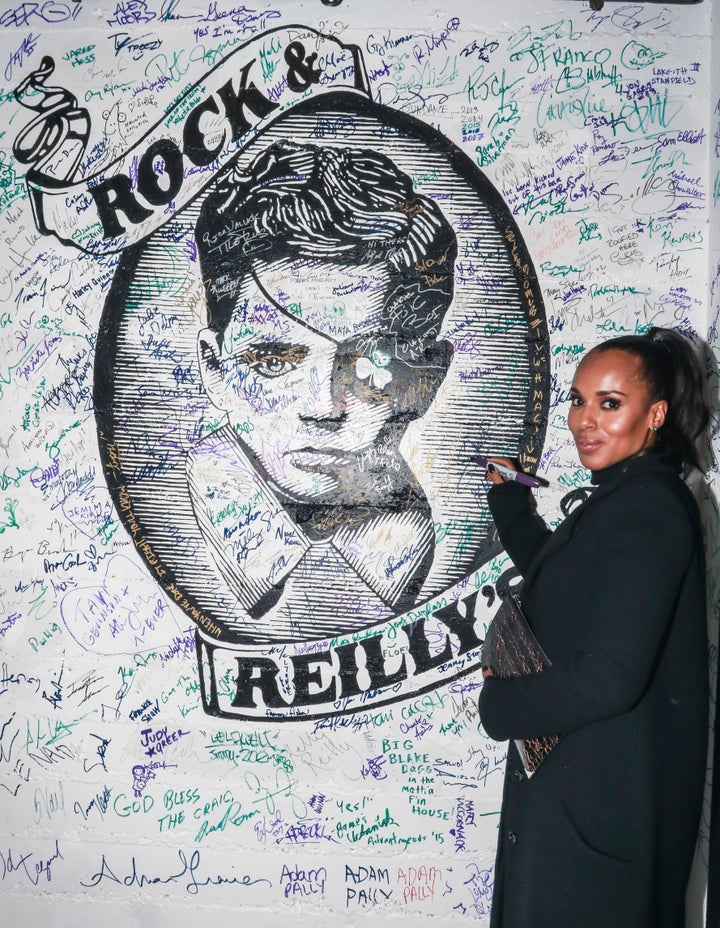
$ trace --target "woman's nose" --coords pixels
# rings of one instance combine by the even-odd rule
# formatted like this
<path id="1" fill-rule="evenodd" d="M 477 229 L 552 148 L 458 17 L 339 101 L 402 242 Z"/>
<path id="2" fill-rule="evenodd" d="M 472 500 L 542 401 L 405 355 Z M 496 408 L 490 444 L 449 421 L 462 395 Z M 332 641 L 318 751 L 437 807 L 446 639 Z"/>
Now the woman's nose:
<path id="1" fill-rule="evenodd" d="M 595 410 L 590 406 L 586 404 L 582 408 L 580 419 L 580 425 L 582 429 L 591 429 L 595 427 L 597 423 Z"/>

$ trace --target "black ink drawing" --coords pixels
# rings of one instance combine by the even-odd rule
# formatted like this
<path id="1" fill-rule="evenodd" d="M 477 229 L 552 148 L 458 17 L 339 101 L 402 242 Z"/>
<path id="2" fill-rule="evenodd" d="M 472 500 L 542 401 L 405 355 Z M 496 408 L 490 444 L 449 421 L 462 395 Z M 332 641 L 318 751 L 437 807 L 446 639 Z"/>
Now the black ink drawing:
<path id="1" fill-rule="evenodd" d="M 341 630 L 337 615 L 375 623 L 415 605 L 432 562 L 434 535 L 430 503 L 399 449 L 409 424 L 425 414 L 447 374 L 453 346 L 439 334 L 451 298 L 457 245 L 453 230 L 434 201 L 415 194 L 410 179 L 386 157 L 367 149 L 335 148 L 279 141 L 259 154 L 246 171 L 230 172 L 203 202 L 196 233 L 209 322 L 198 339 L 202 385 L 226 422 L 189 453 L 189 477 L 197 519 L 220 571 L 248 614 L 314 639 Z"/>
<path id="2" fill-rule="evenodd" d="M 267 682 L 282 670 L 257 656 L 287 647 L 298 655 L 331 641 L 328 662 L 342 660 L 334 646 L 343 635 L 369 636 L 366 670 L 355 665 L 352 696 L 339 704 L 317 677 L 315 714 L 355 710 L 372 694 L 378 703 L 427 689 L 477 666 L 479 601 L 463 584 L 500 551 L 486 509 L 483 475 L 470 458 L 489 451 L 518 457 L 530 470 L 539 462 L 547 419 L 549 355 L 543 304 L 534 269 L 511 213 L 485 175 L 439 132 L 411 116 L 372 102 L 364 81 L 335 90 L 289 29 L 283 54 L 296 90 L 285 80 L 283 93 L 323 90 L 278 114 L 273 88 L 262 90 L 248 49 L 237 89 L 225 117 L 248 127 L 251 114 L 263 123 L 237 141 L 231 156 L 215 161 L 226 133 L 215 97 L 194 97 L 192 133 L 185 132 L 184 169 L 179 147 L 147 135 L 144 187 L 132 187 L 131 172 L 94 186 L 108 245 L 125 248 L 103 311 L 96 353 L 94 398 L 101 453 L 116 508 L 152 575 L 197 625 L 205 711 L 256 716 L 282 707 L 284 688 Z M 382 663 L 393 620 L 413 639 L 402 651 L 416 669 L 395 676 L 370 662 Z M 220 706 L 216 651 L 248 673 Z M 451 625 L 439 623 L 435 640 L 419 616 L 449 603 L 454 611 Z M 184 184 L 198 193 L 179 206 L 167 197 Z M 162 223 L 139 201 L 153 190 Z M 388 680 L 413 679 L 408 691 L 390 692 Z M 306 691 L 319 671 L 305 669 L 302 686 Z M 142 236 L 120 241 L 135 220 Z M 361 74 L 358 49 L 349 56 Z M 258 698 L 272 691 L 272 707 Z"/>

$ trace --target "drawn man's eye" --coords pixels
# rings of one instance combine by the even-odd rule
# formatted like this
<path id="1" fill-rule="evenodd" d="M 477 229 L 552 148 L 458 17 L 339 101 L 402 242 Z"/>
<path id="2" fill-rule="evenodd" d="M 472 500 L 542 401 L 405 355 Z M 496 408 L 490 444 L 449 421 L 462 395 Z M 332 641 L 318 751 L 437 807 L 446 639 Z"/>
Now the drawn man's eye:
<path id="1" fill-rule="evenodd" d="M 297 366 L 287 359 L 282 357 L 273 356 L 269 356 L 251 365 L 251 368 L 260 375 L 265 377 L 272 378 L 286 374 L 295 369 Z"/>
<path id="2" fill-rule="evenodd" d="M 261 377 L 272 379 L 291 373 L 307 356 L 308 350 L 305 346 L 291 345 L 282 345 L 267 343 L 246 351 L 240 356 L 240 360 Z"/>

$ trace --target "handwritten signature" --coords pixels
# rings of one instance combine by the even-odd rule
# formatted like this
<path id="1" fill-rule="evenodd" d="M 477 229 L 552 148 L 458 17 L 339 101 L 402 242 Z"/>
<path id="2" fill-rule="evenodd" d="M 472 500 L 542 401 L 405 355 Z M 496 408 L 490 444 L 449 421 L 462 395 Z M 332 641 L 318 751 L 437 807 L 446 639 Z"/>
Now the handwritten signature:
<path id="1" fill-rule="evenodd" d="M 59 842 L 56 838 L 54 851 L 50 857 L 33 861 L 34 853 L 30 852 L 23 854 L 12 850 L 0 851 L 0 862 L 1 872 L 0 879 L 4 880 L 9 875 L 15 872 L 23 874 L 32 885 L 37 885 L 43 875 L 49 883 L 52 878 L 52 865 L 57 859 L 65 859 L 59 848 Z"/>
<path id="2" fill-rule="evenodd" d="M 258 884 L 273 885 L 267 878 L 253 878 L 247 874 L 240 876 L 224 876 L 219 874 L 212 876 L 198 877 L 198 871 L 201 865 L 201 852 L 196 850 L 188 857 L 183 850 L 178 850 L 177 855 L 181 866 L 179 870 L 165 875 L 149 875 L 140 868 L 133 854 L 128 872 L 118 875 L 113 869 L 103 853 L 99 870 L 91 876 L 89 882 L 81 881 L 81 885 L 87 888 L 94 888 L 106 880 L 128 887 L 143 887 L 147 885 L 177 883 L 187 880 L 183 889 L 190 895 L 197 895 L 201 888 L 212 885 L 230 884 L 244 886 L 252 886 Z"/>

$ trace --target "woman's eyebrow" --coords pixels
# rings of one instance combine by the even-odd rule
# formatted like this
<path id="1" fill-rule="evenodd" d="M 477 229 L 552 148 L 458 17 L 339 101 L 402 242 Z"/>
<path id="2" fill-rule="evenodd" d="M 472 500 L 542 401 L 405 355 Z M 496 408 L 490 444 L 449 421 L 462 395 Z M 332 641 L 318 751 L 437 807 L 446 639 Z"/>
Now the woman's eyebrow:
<path id="1" fill-rule="evenodd" d="M 609 390 L 600 390 L 596 391 L 594 395 L 599 396 L 607 396 L 612 395 L 627 396 L 627 394 L 622 391 L 615 389 Z M 576 387 L 572 386 L 569 391 L 571 395 L 582 396 L 581 392 Z"/>

